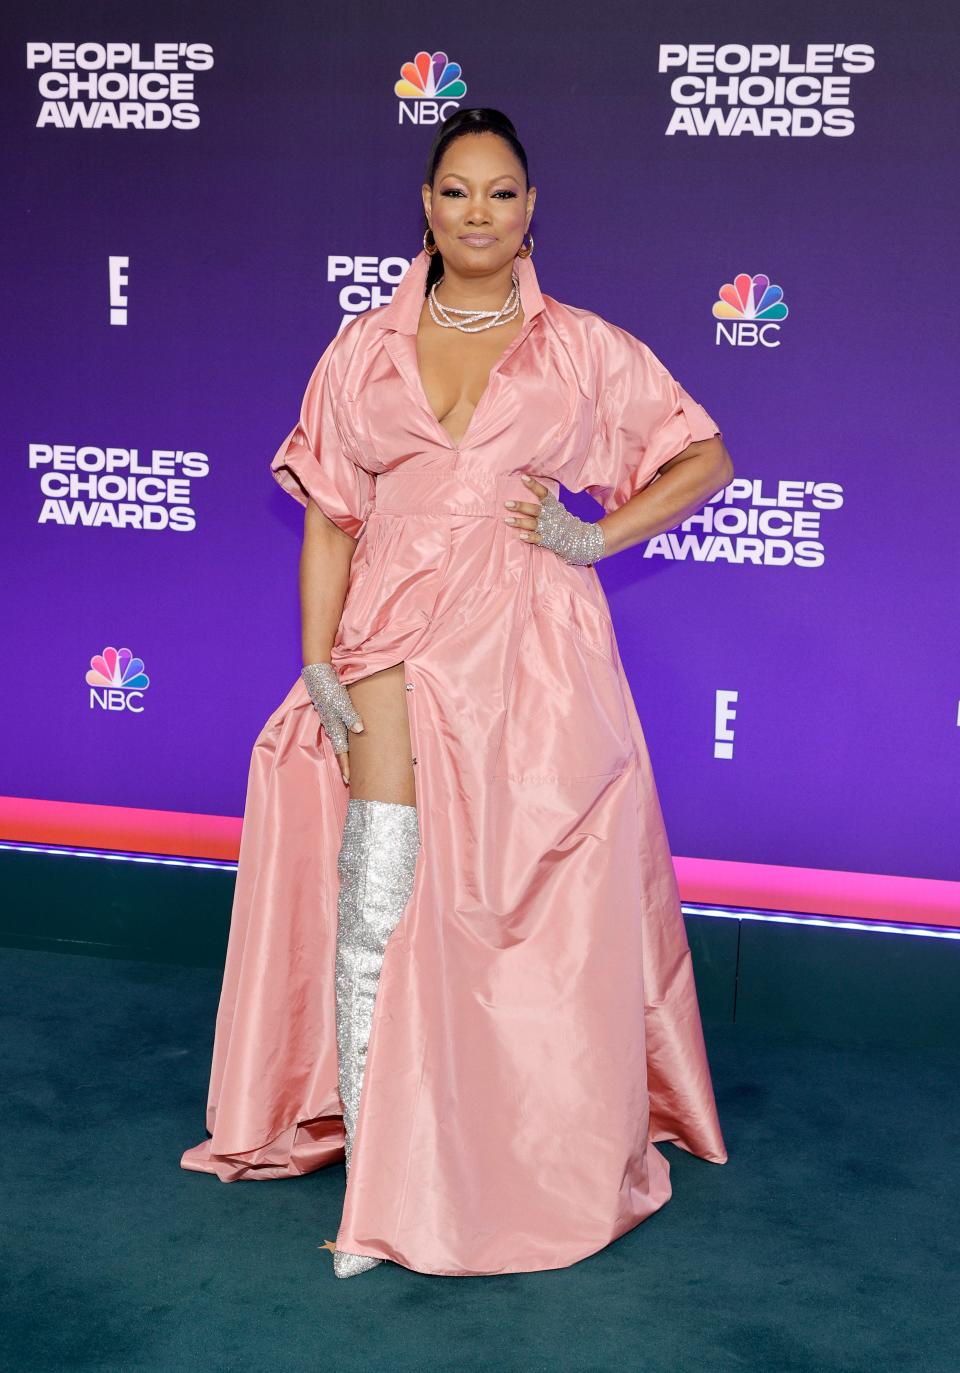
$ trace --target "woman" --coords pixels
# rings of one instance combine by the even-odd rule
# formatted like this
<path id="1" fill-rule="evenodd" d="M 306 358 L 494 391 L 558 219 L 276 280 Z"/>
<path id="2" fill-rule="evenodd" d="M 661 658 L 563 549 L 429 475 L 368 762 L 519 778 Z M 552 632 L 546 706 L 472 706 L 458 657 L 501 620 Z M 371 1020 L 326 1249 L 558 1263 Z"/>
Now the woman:
<path id="1" fill-rule="evenodd" d="M 725 1163 L 674 873 L 642 733 L 593 564 L 679 523 L 731 479 L 732 467 L 716 426 L 643 342 L 592 313 L 540 294 L 528 236 L 536 196 L 513 125 L 495 110 L 460 110 L 438 131 L 423 188 L 425 244 L 389 303 L 355 318 L 326 349 L 308 383 L 300 418 L 271 463 L 277 481 L 307 507 L 301 565 L 303 675 L 265 726 L 253 751 L 231 931 L 216 1031 L 207 1118 L 210 1139 L 183 1155 L 183 1166 L 231 1180 L 299 1175 L 345 1156 L 348 1187 L 333 1260 L 337 1276 L 351 1276 L 389 1259 L 418 1271 L 465 1276 L 563 1267 L 593 1253 L 661 1207 L 671 1194 L 668 1163 L 653 1142 L 668 1140 L 712 1162 Z M 592 492 L 607 513 L 597 522 L 577 520 L 558 500 L 559 485 Z"/>

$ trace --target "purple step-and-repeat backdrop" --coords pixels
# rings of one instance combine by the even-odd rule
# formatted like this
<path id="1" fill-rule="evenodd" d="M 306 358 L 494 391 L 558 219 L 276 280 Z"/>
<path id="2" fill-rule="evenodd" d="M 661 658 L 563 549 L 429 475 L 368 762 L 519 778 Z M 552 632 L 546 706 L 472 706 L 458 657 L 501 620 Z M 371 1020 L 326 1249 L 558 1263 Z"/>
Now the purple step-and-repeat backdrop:
<path id="1" fill-rule="evenodd" d="M 960 469 L 950 438 L 956 396 L 957 312 L 948 299 L 957 257 L 954 122 L 957 21 L 941 6 L 711 4 L 567 3 L 458 9 L 386 5 L 61 4 L 7 11 L 2 87 L 7 251 L 3 543 L 6 597 L 3 792 L 8 796 L 215 815 L 241 814 L 251 742 L 299 672 L 297 567 L 302 511 L 270 478 L 269 461 L 296 418 L 306 380 L 328 341 L 350 315 L 386 301 L 420 244 L 420 182 L 437 121 L 459 105 L 491 105 L 509 113 L 526 145 L 537 194 L 534 259 L 543 292 L 597 312 L 643 338 L 720 425 L 737 470 L 731 486 L 683 526 L 600 565 L 677 853 L 707 858 L 955 879 L 960 828 L 957 527 Z"/>

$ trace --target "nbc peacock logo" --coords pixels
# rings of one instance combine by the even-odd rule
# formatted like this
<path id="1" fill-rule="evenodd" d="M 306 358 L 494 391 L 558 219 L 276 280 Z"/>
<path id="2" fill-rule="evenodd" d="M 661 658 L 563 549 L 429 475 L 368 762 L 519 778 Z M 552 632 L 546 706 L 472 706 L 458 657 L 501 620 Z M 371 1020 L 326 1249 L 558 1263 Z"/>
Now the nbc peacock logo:
<path id="1" fill-rule="evenodd" d="M 441 123 L 455 109 L 467 90 L 460 65 L 449 60 L 447 54 L 441 51 L 433 52 L 419 51 L 413 60 L 402 64 L 400 80 L 395 83 L 394 91 L 399 98 L 399 123 L 407 122 L 428 125 Z"/>
<path id="2" fill-rule="evenodd" d="M 736 346 L 756 346 L 777 347 L 780 343 L 779 335 L 780 323 L 789 314 L 782 287 L 772 283 L 768 275 L 740 273 L 733 282 L 724 284 L 712 309 L 713 317 L 718 321 L 714 339 L 718 345 L 723 342 Z"/>
<path id="3" fill-rule="evenodd" d="M 108 646 L 92 657 L 85 679 L 90 688 L 89 701 L 90 709 L 102 709 L 110 712 L 125 711 L 143 713 L 143 693 L 150 684 L 150 680 L 144 670 L 144 660 L 134 656 L 130 649 Z"/>

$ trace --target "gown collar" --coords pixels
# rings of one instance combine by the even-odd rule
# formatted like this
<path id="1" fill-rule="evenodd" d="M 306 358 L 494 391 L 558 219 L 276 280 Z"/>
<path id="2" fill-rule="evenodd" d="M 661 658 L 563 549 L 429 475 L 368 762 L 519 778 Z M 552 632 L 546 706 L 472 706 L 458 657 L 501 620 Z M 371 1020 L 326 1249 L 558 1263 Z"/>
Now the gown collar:
<path id="1" fill-rule="evenodd" d="M 400 333 L 412 335 L 416 334 L 425 294 L 424 290 L 430 259 L 425 250 L 421 250 L 397 287 L 388 305 L 374 314 L 373 318 L 380 327 Z M 516 257 L 515 268 L 519 283 L 520 298 L 525 321 L 528 321 L 545 308 L 532 259 Z"/>

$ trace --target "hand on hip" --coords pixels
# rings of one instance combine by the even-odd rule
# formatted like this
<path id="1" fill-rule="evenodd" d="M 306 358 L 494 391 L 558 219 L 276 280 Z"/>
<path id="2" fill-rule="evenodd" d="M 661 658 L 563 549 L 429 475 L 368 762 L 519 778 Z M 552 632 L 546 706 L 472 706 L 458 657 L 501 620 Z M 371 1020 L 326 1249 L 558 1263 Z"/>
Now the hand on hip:
<path id="1" fill-rule="evenodd" d="M 520 538 L 551 550 L 570 565 L 588 565 L 597 562 L 605 554 L 605 541 L 602 527 L 596 522 L 582 520 L 573 514 L 545 487 L 531 476 L 521 473 L 522 478 L 536 498 L 536 502 L 505 501 L 505 505 L 514 513 L 506 518 L 507 523 L 517 528 Z"/>

